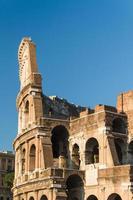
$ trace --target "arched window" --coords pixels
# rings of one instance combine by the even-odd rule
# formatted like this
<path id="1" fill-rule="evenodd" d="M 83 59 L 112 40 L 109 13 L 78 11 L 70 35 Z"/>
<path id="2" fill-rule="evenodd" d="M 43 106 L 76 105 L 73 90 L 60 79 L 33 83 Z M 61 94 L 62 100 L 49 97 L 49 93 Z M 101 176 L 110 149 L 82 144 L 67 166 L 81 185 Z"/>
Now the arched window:
<path id="1" fill-rule="evenodd" d="M 98 163 L 99 161 L 99 146 L 98 141 L 94 138 L 90 138 L 86 143 L 85 158 L 85 163 L 87 164 L 91 164 Z"/>
<path id="2" fill-rule="evenodd" d="M 26 153 L 25 149 L 23 149 L 22 154 L 22 174 L 26 173 L 25 172 L 25 151 Z"/>
<path id="3" fill-rule="evenodd" d="M 48 200 L 48 198 L 44 195 L 43 195 L 40 200 Z"/>
<path id="4" fill-rule="evenodd" d="M 122 200 L 122 199 L 119 194 L 114 193 L 110 195 L 107 200 Z"/>
<path id="5" fill-rule="evenodd" d="M 80 176 L 78 175 L 72 175 L 70 176 L 69 176 L 66 182 L 66 186 L 67 200 L 79 200 L 84 199 L 84 185 L 82 180 Z"/>
<path id="6" fill-rule="evenodd" d="M 128 160 L 129 164 L 133 164 L 133 141 L 131 141 L 128 146 Z"/>
<path id="7" fill-rule="evenodd" d="M 76 143 L 73 145 L 72 152 L 72 160 L 73 168 L 79 169 L 80 167 L 80 156 L 79 151 L 79 147 Z"/>
<path id="8" fill-rule="evenodd" d="M 34 171 L 35 170 L 35 166 L 36 154 L 36 148 L 34 144 L 33 144 L 30 149 L 30 154 L 29 165 L 29 169 L 30 171 Z"/>
<path id="9" fill-rule="evenodd" d="M 25 105 L 25 114 L 24 112 L 25 116 L 25 126 L 26 128 L 29 123 L 29 101 L 27 101 Z"/>
<path id="10" fill-rule="evenodd" d="M 25 113 L 29 113 L 29 101 L 27 101 L 25 105 Z"/>
<path id="11" fill-rule="evenodd" d="M 63 126 L 59 125 L 60 126 L 56 126 L 52 131 L 52 135 L 51 139 L 52 145 L 53 154 L 53 158 L 59 158 L 59 156 L 66 156 L 64 157 L 68 158 L 68 133 L 67 129 Z"/>
<path id="12" fill-rule="evenodd" d="M 29 200 L 34 200 L 33 196 L 32 198 L 31 196 Z"/>
<path id="13" fill-rule="evenodd" d="M 89 200 L 98 200 L 96 196 L 95 195 L 91 195 L 86 199 Z"/>
<path id="14" fill-rule="evenodd" d="M 115 118 L 113 121 L 112 126 L 112 130 L 113 132 L 126 134 L 126 128 L 124 120 L 120 118 Z"/>

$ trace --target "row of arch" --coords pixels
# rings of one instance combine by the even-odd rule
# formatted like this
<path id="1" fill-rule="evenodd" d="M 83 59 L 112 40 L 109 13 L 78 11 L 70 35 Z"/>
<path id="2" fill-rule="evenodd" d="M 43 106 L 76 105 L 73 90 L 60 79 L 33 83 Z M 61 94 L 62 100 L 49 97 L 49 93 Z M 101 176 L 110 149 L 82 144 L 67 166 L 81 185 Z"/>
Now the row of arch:
<path id="1" fill-rule="evenodd" d="M 106 199 L 109 200 L 122 200 L 122 199 L 119 194 L 115 193 L 110 194 L 112 195 L 108 195 L 110 196 Z M 86 199 L 89 200 L 98 200 L 98 199 L 95 195 L 91 195 Z"/>
<path id="2" fill-rule="evenodd" d="M 65 156 L 67 158 L 69 158 L 70 157 L 69 152 L 69 144 L 68 140 L 69 136 L 67 129 L 63 126 L 60 125 L 60 126 L 55 127 L 52 131 L 52 135 L 51 139 L 52 145 L 53 154 L 53 158 L 59 158 L 60 155 Z M 86 143 L 86 147 L 85 156 L 86 164 L 92 163 L 99 162 L 99 146 L 98 141 L 94 138 L 90 138 Z M 79 146 L 77 143 L 75 143 L 72 148 L 72 158 L 74 162 L 78 165 L 80 163 Z"/>
<path id="3" fill-rule="evenodd" d="M 84 183 L 82 177 L 80 175 L 76 174 L 71 174 L 73 175 L 70 175 L 67 179 L 65 183 L 66 187 L 65 191 L 67 196 L 67 200 L 78 200 L 85 199 Z M 107 200 L 122 200 L 120 196 L 119 195 L 119 194 L 114 193 L 108 196 Z M 95 195 L 91 195 L 87 197 L 86 200 L 98 200 L 98 199 Z M 41 200 L 48 200 L 47 196 L 46 195 L 42 195 L 40 199 Z M 32 196 L 28 199 L 30 200 L 34 200 L 36 199 Z M 23 198 L 22 200 L 24 200 Z"/>
<path id="4" fill-rule="evenodd" d="M 86 143 L 85 154 L 85 164 L 91 164 L 98 163 L 99 161 L 99 145 L 98 141 L 94 138 L 90 138 Z M 53 156 L 54 158 L 58 158 L 58 156 L 63 155 L 67 158 L 66 159 L 69 157 L 68 152 L 69 154 L 67 143 L 64 141 L 60 141 L 60 140 L 53 143 Z M 114 141 L 116 149 L 117 157 L 118 155 L 119 164 L 123 164 L 124 150 L 124 143 L 122 139 L 115 139 Z M 79 145 L 75 143 L 72 148 L 72 159 L 73 167 L 78 168 L 80 167 L 80 150 Z M 33 144 L 30 149 L 29 154 L 29 171 L 33 171 L 35 169 L 36 155 L 36 146 Z M 129 145 L 128 151 L 130 163 L 132 161 L 133 157 L 133 140 Z M 24 173 L 25 169 L 25 149 L 23 149 L 22 156 L 22 170 Z"/>
<path id="5" fill-rule="evenodd" d="M 121 118 L 120 117 L 116 117 L 112 122 L 112 132 L 116 132 L 120 133 L 125 134 L 127 133 L 125 121 Z M 24 110 L 25 116 L 25 121 L 26 123 L 29 122 L 30 108 L 30 104 L 28 100 L 27 100 L 25 104 Z"/>
<path id="6" fill-rule="evenodd" d="M 84 190 L 84 183 L 82 179 L 79 175 L 70 175 L 67 180 L 66 182 L 66 186 L 67 200 L 78 200 L 85 199 L 85 198 L 84 193 L 85 193 Z M 115 193 L 113 193 L 109 195 L 107 199 L 108 200 L 122 200 L 122 199 L 119 194 Z M 93 195 L 88 196 L 86 199 L 87 200 L 98 200 L 98 199 L 95 195 L 91 194 Z"/>
<path id="7" fill-rule="evenodd" d="M 70 158 L 69 141 L 68 142 L 69 135 L 67 130 L 64 126 L 60 125 L 58 126 L 56 126 L 52 131 L 51 136 L 52 148 L 53 154 L 53 158 L 60 158 L 58 157 L 63 156 L 67 159 Z M 93 138 L 88 139 L 85 146 L 85 162 L 86 166 L 88 164 L 98 163 L 99 161 L 99 144 L 97 140 L 98 139 L 91 137 Z M 72 147 L 71 157 L 73 165 L 75 168 L 79 168 L 80 164 L 80 149 L 78 144 L 76 142 Z M 116 151 L 118 155 L 119 163 L 121 164 L 123 163 L 124 143 L 122 139 L 114 139 L 115 147 L 116 147 Z M 29 171 L 33 171 L 35 169 L 36 151 L 36 147 L 34 144 L 30 147 L 29 156 Z M 24 173 L 25 169 L 25 157 L 26 151 L 27 150 L 23 149 L 22 154 L 22 170 Z M 128 149 L 130 160 L 132 160 L 133 156 L 133 142 L 131 142 Z"/>
<path id="8" fill-rule="evenodd" d="M 115 193 L 113 193 L 110 195 L 109 196 L 107 200 L 122 200 L 122 199 L 119 194 Z M 95 195 L 91 195 L 86 199 L 89 200 L 98 200 L 98 199 Z M 44 195 L 43 195 L 40 200 L 48 200 L 48 198 Z M 70 200 L 80 200 L 76 197 L 74 197 Z M 31 196 L 29 200 L 34 200 L 33 196 L 32 198 Z"/>
<path id="9" fill-rule="evenodd" d="M 39 199 L 42 200 L 48 200 L 47 196 L 45 195 L 44 195 Z M 31 196 L 29 200 L 34 200 L 33 196 L 32 198 Z"/>
<path id="10" fill-rule="evenodd" d="M 85 162 L 86 166 L 87 164 L 91 164 L 98 163 L 99 161 L 99 144 L 97 140 L 96 139 L 92 137 L 93 138 L 88 139 L 86 143 L 85 152 Z M 80 166 L 80 150 L 79 145 L 75 143 L 73 146 L 72 151 L 72 160 L 75 166 L 77 166 L 78 169 Z"/>
<path id="11" fill-rule="evenodd" d="M 53 154 L 53 158 L 60 158 L 58 157 L 63 156 L 67 159 L 70 158 L 69 146 L 68 141 L 68 133 L 66 128 L 62 126 L 57 126 L 52 132 L 52 138 L 51 136 Z M 87 141 L 86 146 L 85 158 L 86 164 L 97 163 L 99 162 L 99 146 L 98 142 L 95 138 L 91 138 Z M 75 143 L 72 148 L 72 159 L 73 167 L 78 168 L 79 168 L 80 164 L 80 150 L 78 144 Z M 32 144 L 29 151 L 29 171 L 34 171 L 36 166 L 36 148 L 35 144 Z M 24 148 L 21 155 L 22 157 L 22 173 L 26 172 L 25 171 L 26 157 L 26 152 L 25 148 Z"/>
<path id="12" fill-rule="evenodd" d="M 56 126 L 52 131 L 52 138 L 51 136 L 53 154 L 53 158 L 57 158 L 61 155 L 65 155 L 66 158 L 70 158 L 68 144 L 69 146 L 68 138 L 69 136 L 67 131 L 65 127 L 61 126 Z M 131 141 L 128 145 L 123 139 L 119 137 L 120 138 L 114 138 L 114 142 L 115 148 L 117 154 L 118 160 L 118 164 L 121 165 L 125 163 L 128 163 L 133 164 L 133 141 Z M 85 147 L 85 163 L 86 165 L 89 164 L 99 163 L 99 144 L 97 139 L 92 137 L 87 140 Z M 80 150 L 81 150 L 78 144 L 76 142 L 72 147 L 72 162 L 75 167 L 79 168 L 80 166 Z M 126 133 L 126 130 L 125 125 L 123 120 L 119 118 L 115 118 L 113 122 L 113 131 L 116 132 L 118 131 L 118 125 L 119 127 L 119 131 L 125 133 Z"/>
<path id="13" fill-rule="evenodd" d="M 67 158 L 69 157 L 68 152 L 69 154 L 68 143 L 69 134 L 67 130 L 64 126 L 60 125 L 53 128 L 51 136 L 52 148 L 53 152 L 53 156 L 54 158 L 58 158 L 61 155 L 65 155 L 66 159 Z M 98 142 L 95 138 L 91 138 L 93 139 L 87 141 L 86 146 L 86 152 L 85 152 L 87 159 L 85 159 L 86 164 L 98 162 L 99 160 L 99 146 Z M 126 134 L 126 126 L 124 120 L 120 118 L 115 118 L 112 123 L 112 132 L 117 132 L 121 133 Z M 74 144 L 72 152 L 73 156 L 74 154 L 76 158 L 77 156 L 77 162 L 79 162 L 78 159 L 78 154 L 79 148 L 78 144 Z M 89 156 L 86 155 L 90 154 L 89 155 Z"/>
<path id="14" fill-rule="evenodd" d="M 30 146 L 29 157 L 29 171 L 31 171 L 35 170 L 36 158 L 36 147 L 33 143 L 31 147 Z M 26 172 L 25 171 L 25 167 L 26 161 L 25 156 L 26 158 L 26 151 L 27 150 L 23 149 L 22 154 L 22 173 Z"/>

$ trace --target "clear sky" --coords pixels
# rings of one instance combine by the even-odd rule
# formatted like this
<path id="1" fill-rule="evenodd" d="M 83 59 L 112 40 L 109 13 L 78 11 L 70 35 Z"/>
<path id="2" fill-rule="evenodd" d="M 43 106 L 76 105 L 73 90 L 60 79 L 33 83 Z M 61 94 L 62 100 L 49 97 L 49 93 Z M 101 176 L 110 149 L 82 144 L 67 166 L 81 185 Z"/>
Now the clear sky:
<path id="1" fill-rule="evenodd" d="M 93 107 L 97 104 L 106 104 L 115 106 L 117 95 L 121 92 L 133 89 L 133 0 L 45 0 L 0 0 L 0 150 L 12 150 L 12 142 L 17 133 L 17 125 L 16 98 L 19 88 L 17 52 L 19 43 L 24 36 L 30 36 L 37 45 L 37 58 L 39 69 L 43 77 L 43 90 L 46 95 L 56 95 L 68 99 L 71 103 L 80 104 L 86 106 Z"/>

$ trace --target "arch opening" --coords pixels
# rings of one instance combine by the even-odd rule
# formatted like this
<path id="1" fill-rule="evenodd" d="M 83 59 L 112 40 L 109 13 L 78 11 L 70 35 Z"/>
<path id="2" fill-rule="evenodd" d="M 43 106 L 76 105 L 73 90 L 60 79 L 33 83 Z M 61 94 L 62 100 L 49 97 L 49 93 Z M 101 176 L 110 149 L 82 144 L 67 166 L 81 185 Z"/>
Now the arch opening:
<path id="1" fill-rule="evenodd" d="M 114 193 L 110 195 L 107 200 L 122 200 L 122 199 L 119 194 L 115 193 Z"/>
<path id="2" fill-rule="evenodd" d="M 80 168 L 80 156 L 79 151 L 79 147 L 76 143 L 73 145 L 72 152 L 72 160 L 73 168 L 78 169 Z"/>
<path id="3" fill-rule="evenodd" d="M 23 149 L 22 154 L 22 174 L 26 173 L 25 172 L 25 157 L 26 151 L 27 150 Z"/>
<path id="4" fill-rule="evenodd" d="M 47 195 L 43 195 L 40 200 L 47 200 L 49 199 L 45 196 Z"/>
<path id="5" fill-rule="evenodd" d="M 98 199 L 95 195 L 91 195 L 86 199 L 89 200 L 98 200 Z"/>
<path id="6" fill-rule="evenodd" d="M 85 157 L 85 161 L 86 165 L 89 164 L 99 163 L 99 146 L 98 142 L 95 138 L 91 138 L 86 142 Z"/>
<path id="7" fill-rule="evenodd" d="M 35 166 L 36 154 L 36 148 L 34 144 L 33 144 L 30 149 L 30 154 L 29 165 L 29 169 L 30 171 L 34 171 L 35 170 Z"/>
<path id="8" fill-rule="evenodd" d="M 83 200 L 84 198 L 84 186 L 83 181 L 79 175 L 73 175 L 69 176 L 66 182 L 66 186 L 67 200 Z"/>
<path id="9" fill-rule="evenodd" d="M 24 106 L 24 128 L 27 128 L 29 124 L 29 101 L 27 100 Z"/>
<path id="10" fill-rule="evenodd" d="M 52 135 L 51 140 L 52 144 L 53 158 L 59 158 L 59 156 L 65 156 L 63 157 L 68 158 L 68 132 L 66 128 L 64 126 L 60 125 L 58 126 L 56 126 L 52 131 Z"/>
<path id="11" fill-rule="evenodd" d="M 31 196 L 29 200 L 34 200 L 33 196 L 32 198 Z"/>

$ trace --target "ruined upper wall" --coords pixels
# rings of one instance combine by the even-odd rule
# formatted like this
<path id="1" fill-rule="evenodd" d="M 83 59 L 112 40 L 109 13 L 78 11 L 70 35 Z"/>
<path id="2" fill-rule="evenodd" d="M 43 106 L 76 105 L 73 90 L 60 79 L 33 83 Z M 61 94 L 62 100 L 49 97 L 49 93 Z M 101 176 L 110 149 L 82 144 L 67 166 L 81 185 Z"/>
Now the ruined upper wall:
<path id="1" fill-rule="evenodd" d="M 117 108 L 118 112 L 126 112 L 133 111 L 133 90 L 130 90 L 130 91 L 122 93 L 118 96 L 117 101 Z"/>
<path id="2" fill-rule="evenodd" d="M 129 134 L 133 136 L 133 90 L 123 93 L 120 94 L 117 99 L 117 108 L 118 112 L 123 112 L 127 115 L 128 121 L 128 130 Z"/>
<path id="3" fill-rule="evenodd" d="M 80 106 L 76 106 L 76 105 L 71 103 L 64 99 L 60 98 L 56 96 L 49 96 L 51 97 L 44 96 L 43 99 L 44 115 L 46 117 L 51 117 L 61 119 L 59 118 L 65 119 L 69 119 L 67 118 L 74 117 L 72 118 L 78 117 L 80 116 L 80 112 L 84 111 L 89 108 Z"/>
<path id="4" fill-rule="evenodd" d="M 30 38 L 27 37 L 23 38 L 20 44 L 18 51 L 19 70 L 19 74 L 21 85 L 21 89 L 22 89 L 29 84 L 31 84 L 35 82 L 36 80 L 40 78 L 40 76 L 36 78 L 37 77 L 35 77 L 38 73 L 39 75 L 38 70 L 36 59 L 36 47 L 35 45 Z M 37 80 L 38 82 L 40 81 L 38 80 Z"/>

